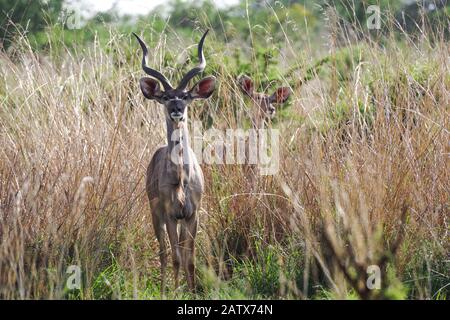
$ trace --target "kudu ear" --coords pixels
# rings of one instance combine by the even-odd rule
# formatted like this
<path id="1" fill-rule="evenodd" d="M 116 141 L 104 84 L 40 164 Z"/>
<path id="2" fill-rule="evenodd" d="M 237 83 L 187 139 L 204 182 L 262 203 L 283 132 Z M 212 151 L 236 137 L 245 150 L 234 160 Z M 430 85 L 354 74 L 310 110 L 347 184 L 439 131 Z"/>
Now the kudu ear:
<path id="1" fill-rule="evenodd" d="M 291 92 L 290 88 L 286 87 L 279 87 L 270 98 L 270 100 L 272 103 L 279 104 L 286 102 L 289 97 L 291 93 Z"/>
<path id="2" fill-rule="evenodd" d="M 193 100 L 194 99 L 204 99 L 209 98 L 214 91 L 215 89 L 216 78 L 214 76 L 210 76 L 204 78 L 194 85 L 194 87 L 190 90 L 190 94 Z"/>
<path id="3" fill-rule="evenodd" d="M 143 94 L 147 99 L 156 99 L 160 97 L 161 95 L 160 85 L 158 81 L 154 79 L 146 77 L 144 77 L 140 79 L 140 87 Z"/>
<path id="4" fill-rule="evenodd" d="M 253 80 L 249 77 L 245 75 L 243 75 L 238 78 L 238 83 L 241 88 L 247 95 L 252 96 L 254 92 L 254 85 Z"/>

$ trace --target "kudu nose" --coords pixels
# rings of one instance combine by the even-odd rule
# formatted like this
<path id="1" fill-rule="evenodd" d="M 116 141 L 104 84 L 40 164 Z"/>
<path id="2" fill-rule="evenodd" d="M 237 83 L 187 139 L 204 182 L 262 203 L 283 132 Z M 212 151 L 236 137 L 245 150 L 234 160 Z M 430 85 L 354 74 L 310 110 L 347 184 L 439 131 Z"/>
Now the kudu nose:
<path id="1" fill-rule="evenodd" d="M 183 111 L 183 107 L 182 103 L 178 102 L 180 101 L 175 101 L 173 105 L 172 104 L 173 108 L 173 112 L 176 113 L 182 113 Z"/>

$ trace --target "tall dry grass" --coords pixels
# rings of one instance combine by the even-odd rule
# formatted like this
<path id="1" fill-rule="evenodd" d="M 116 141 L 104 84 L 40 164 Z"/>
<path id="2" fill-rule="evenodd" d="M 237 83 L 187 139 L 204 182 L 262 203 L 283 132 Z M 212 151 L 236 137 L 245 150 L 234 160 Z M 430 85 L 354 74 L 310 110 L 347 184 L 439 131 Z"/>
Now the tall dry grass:
<path id="1" fill-rule="evenodd" d="M 366 40 L 363 45 L 348 44 L 350 65 L 340 71 L 337 52 L 326 72 L 317 75 L 315 80 L 296 88 L 288 113 L 281 113 L 274 126 L 280 130 L 280 172 L 274 176 L 257 176 L 256 185 L 250 185 L 240 166 L 203 165 L 206 184 L 197 242 L 201 298 L 253 297 L 292 298 L 445 298 L 448 294 L 449 268 L 449 107 L 450 89 L 448 43 L 443 41 L 432 43 L 424 39 L 419 43 L 403 41 L 399 47 L 393 40 L 383 47 Z M 144 101 L 138 87 L 140 76 L 138 47 L 129 36 L 112 33 L 106 48 L 97 42 L 85 48 L 61 49 L 57 55 L 46 56 L 31 50 L 26 38 L 19 39 L 14 50 L 0 55 L 0 136 L 2 148 L 0 155 L 0 297 L 5 298 L 159 298 L 159 267 L 157 244 L 151 226 L 149 207 L 144 191 L 144 174 L 152 154 L 165 138 L 162 109 L 153 102 Z M 207 43 L 207 59 L 214 65 L 207 71 L 216 75 L 220 82 L 216 94 L 207 102 L 194 104 L 191 108 L 191 119 L 210 117 L 214 126 L 220 128 L 245 127 L 247 102 L 234 84 L 235 74 L 225 59 L 234 44 L 216 46 L 212 36 Z M 153 66 L 163 66 L 164 51 L 180 52 L 181 44 L 168 44 L 160 37 L 151 61 Z M 68 265 L 79 265 L 82 271 L 82 290 L 69 290 L 66 285 Z M 382 290 L 368 290 L 366 283 L 369 265 L 379 265 L 382 275 Z M 305 59 L 291 50 L 287 59 Z M 166 69 L 173 77 L 180 77 L 176 69 Z M 190 298 L 181 291 L 171 297 Z"/>

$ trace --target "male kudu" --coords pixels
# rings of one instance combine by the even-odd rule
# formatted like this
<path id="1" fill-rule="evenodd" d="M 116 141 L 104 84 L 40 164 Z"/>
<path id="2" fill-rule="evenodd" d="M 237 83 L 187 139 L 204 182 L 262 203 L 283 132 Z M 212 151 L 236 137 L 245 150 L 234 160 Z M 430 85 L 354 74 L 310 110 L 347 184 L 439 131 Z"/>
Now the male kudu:
<path id="1" fill-rule="evenodd" d="M 195 240 L 198 222 L 197 211 L 200 207 L 201 198 L 204 187 L 203 173 L 189 144 L 189 137 L 187 125 L 188 118 L 187 107 L 194 99 L 206 99 L 212 94 L 215 88 L 215 77 L 211 76 L 202 79 L 188 91 L 186 88 L 189 81 L 204 70 L 206 63 L 203 53 L 203 44 L 208 31 L 206 31 L 198 44 L 199 65 L 188 72 L 177 87 L 173 88 L 169 81 L 162 73 L 147 66 L 147 48 L 144 42 L 134 33 L 143 51 L 142 68 L 152 78 L 144 77 L 140 79 L 140 87 L 145 97 L 149 99 L 155 100 L 164 106 L 167 130 L 167 145 L 160 148 L 155 152 L 147 169 L 146 189 L 150 204 L 154 230 L 160 246 L 161 278 L 161 293 L 165 294 L 165 285 L 167 261 L 164 226 L 166 227 L 172 251 L 173 265 L 176 289 L 179 285 L 178 276 L 181 262 L 184 267 L 190 291 L 195 292 Z M 177 228 L 180 221 L 180 236 Z M 162 83 L 163 90 L 159 89 Z"/>

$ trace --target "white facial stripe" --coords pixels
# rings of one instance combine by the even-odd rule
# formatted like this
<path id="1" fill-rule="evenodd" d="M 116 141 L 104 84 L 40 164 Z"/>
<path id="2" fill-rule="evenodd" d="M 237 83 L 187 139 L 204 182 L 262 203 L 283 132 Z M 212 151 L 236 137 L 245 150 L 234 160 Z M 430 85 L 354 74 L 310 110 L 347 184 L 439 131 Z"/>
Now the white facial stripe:
<path id="1" fill-rule="evenodd" d="M 177 117 L 181 117 L 184 115 L 181 113 L 173 112 L 172 111 L 171 116 L 177 118 Z"/>

